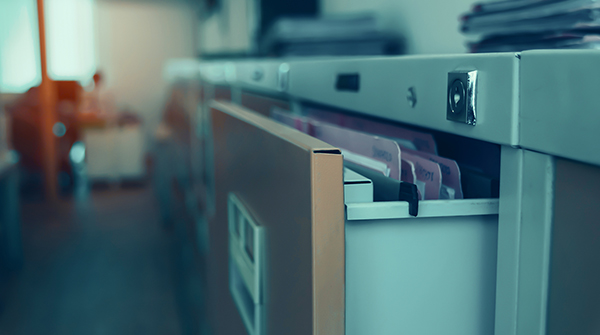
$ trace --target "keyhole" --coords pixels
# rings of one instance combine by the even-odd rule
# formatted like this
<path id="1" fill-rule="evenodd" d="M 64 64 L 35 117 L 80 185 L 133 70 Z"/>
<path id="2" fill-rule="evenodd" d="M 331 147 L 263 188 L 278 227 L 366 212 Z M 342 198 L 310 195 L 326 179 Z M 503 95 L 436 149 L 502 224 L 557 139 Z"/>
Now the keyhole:
<path id="1" fill-rule="evenodd" d="M 465 97 L 465 91 L 463 83 L 459 80 L 455 80 L 452 85 L 448 93 L 448 102 L 450 105 L 452 113 L 458 113 L 464 108 L 464 104 L 463 100 Z"/>
<path id="2" fill-rule="evenodd" d="M 454 103 L 456 106 L 459 102 L 461 98 L 460 94 L 455 92 L 454 97 Z"/>

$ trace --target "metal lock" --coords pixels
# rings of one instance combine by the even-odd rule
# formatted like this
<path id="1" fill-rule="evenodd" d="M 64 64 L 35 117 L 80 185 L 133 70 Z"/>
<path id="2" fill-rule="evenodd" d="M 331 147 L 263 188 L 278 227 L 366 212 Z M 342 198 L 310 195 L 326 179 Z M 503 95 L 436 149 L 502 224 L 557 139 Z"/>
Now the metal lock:
<path id="1" fill-rule="evenodd" d="M 476 104 L 476 93 L 477 71 L 473 70 L 474 71 L 456 71 L 448 73 L 447 106 L 447 120 L 463 123 L 475 126 L 477 121 Z"/>
<path id="2" fill-rule="evenodd" d="M 286 92 L 288 90 L 289 84 L 289 77 L 290 67 L 288 63 L 283 63 L 279 65 L 278 74 L 278 90 L 282 92 Z"/>

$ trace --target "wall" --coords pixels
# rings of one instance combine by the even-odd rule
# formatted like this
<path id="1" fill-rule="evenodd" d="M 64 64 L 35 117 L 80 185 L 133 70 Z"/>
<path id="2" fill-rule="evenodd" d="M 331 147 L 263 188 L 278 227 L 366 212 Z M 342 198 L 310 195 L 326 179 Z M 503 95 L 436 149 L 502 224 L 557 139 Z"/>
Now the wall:
<path id="1" fill-rule="evenodd" d="M 118 106 L 131 108 L 139 113 L 144 120 L 146 135 L 149 140 L 159 121 L 166 96 L 167 84 L 162 77 L 164 62 L 171 58 L 193 58 L 203 37 L 207 49 L 221 49 L 220 41 L 215 41 L 216 45 L 210 45 L 211 28 L 199 31 L 197 11 L 183 0 L 137 1 L 97 0 L 95 22 L 97 39 L 96 46 L 98 69 L 104 72 L 109 88 L 115 93 Z M 322 11 L 325 15 L 369 10 L 380 14 L 386 26 L 405 35 L 407 39 L 409 54 L 461 53 L 466 51 L 464 38 L 458 31 L 458 16 L 469 9 L 474 0 L 425 0 L 419 1 L 397 0 L 322 0 Z M 230 0 L 228 10 L 241 11 L 248 5 L 242 0 Z M 246 47 L 242 40 L 226 42 L 228 51 Z M 241 20 L 225 20 L 226 25 L 247 25 Z M 228 27 L 230 31 L 237 31 Z"/>
<path id="2" fill-rule="evenodd" d="M 147 142 L 151 142 L 154 131 L 160 122 L 168 86 L 163 77 L 163 71 L 166 60 L 173 58 L 187 58 L 196 56 L 196 42 L 197 12 L 182 1 L 103 1 L 99 0 L 96 4 L 97 8 L 95 17 L 96 35 L 97 69 L 103 72 L 107 87 L 114 93 L 118 108 L 130 108 L 142 117 Z"/>
<path id="3" fill-rule="evenodd" d="M 365 11 L 370 11 L 381 15 L 384 25 L 389 28 L 404 35 L 407 39 L 409 54 L 427 54 L 462 53 L 466 52 L 465 39 L 459 32 L 459 17 L 462 13 L 467 12 L 476 0 L 421 0 L 417 1 L 405 0 L 322 0 L 321 9 L 323 14 L 335 14 Z"/>

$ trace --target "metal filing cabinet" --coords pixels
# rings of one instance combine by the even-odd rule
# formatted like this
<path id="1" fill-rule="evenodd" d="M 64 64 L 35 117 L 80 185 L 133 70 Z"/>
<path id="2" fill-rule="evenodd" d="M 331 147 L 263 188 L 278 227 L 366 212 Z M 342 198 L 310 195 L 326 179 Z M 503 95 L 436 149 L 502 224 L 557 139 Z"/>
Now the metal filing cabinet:
<path id="1" fill-rule="evenodd" d="M 204 87 L 212 87 L 199 110 L 205 142 L 203 153 L 207 186 L 206 209 L 211 247 L 209 254 L 209 303 L 214 304 L 213 331 L 220 334 L 246 332 L 253 334 L 398 334 L 528 334 L 596 333 L 600 330 L 599 313 L 600 252 L 599 187 L 600 99 L 600 51 L 533 51 L 520 53 L 406 57 L 244 61 L 223 63 L 202 63 L 199 68 Z M 301 114 L 305 106 L 317 106 L 398 123 L 433 132 L 445 153 L 496 173 L 499 178 L 499 198 L 420 201 L 418 217 L 410 217 L 406 202 L 343 203 L 341 154 L 337 149 L 244 108 L 242 98 L 245 94 L 272 99 Z M 262 250 L 262 259 L 232 260 L 230 246 L 237 221 L 246 230 L 233 240 L 249 239 L 246 245 Z M 242 265 L 246 267 L 237 278 L 238 288 L 250 283 L 261 286 L 245 299 L 246 308 L 232 298 L 231 275 Z M 230 91 L 230 102 L 212 102 L 216 86 Z M 247 219 L 232 218 L 232 193 Z M 261 318 L 237 317 L 254 303 Z M 325 166 L 319 164 L 318 154 L 332 160 Z M 456 91 L 462 95 L 462 105 L 452 98 Z"/>

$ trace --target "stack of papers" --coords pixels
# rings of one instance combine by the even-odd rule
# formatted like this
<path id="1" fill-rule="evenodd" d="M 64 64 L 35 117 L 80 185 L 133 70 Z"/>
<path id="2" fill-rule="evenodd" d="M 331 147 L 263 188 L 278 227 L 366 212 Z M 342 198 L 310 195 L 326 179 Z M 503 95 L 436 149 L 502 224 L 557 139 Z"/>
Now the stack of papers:
<path id="1" fill-rule="evenodd" d="M 261 41 L 262 53 L 269 56 L 288 57 L 308 56 L 375 55 L 395 55 L 404 53 L 404 42 L 402 38 L 384 29 L 377 16 L 368 13 L 364 14 L 331 17 L 289 18 L 283 17 L 278 19 L 270 28 Z"/>
<path id="2" fill-rule="evenodd" d="M 475 4 L 470 12 L 465 14 L 461 18 L 461 31 L 472 39 L 468 44 L 470 52 L 504 52 L 534 49 L 595 49 L 600 48 L 600 3 L 594 0 L 501 0 Z"/>

